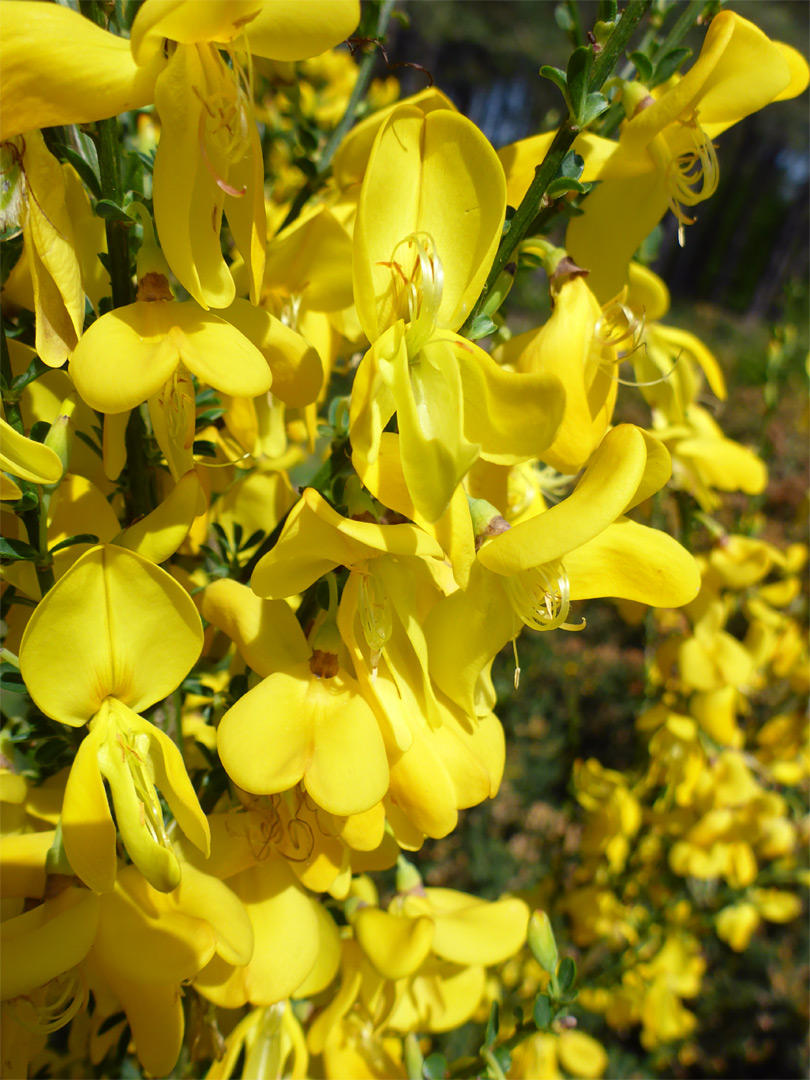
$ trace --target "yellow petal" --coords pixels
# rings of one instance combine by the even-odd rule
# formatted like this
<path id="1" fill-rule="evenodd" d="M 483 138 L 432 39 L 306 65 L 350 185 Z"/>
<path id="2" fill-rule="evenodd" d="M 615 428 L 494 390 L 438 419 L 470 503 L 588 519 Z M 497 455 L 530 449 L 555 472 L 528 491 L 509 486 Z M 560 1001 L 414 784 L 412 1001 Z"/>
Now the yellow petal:
<path id="1" fill-rule="evenodd" d="M 388 1026 L 397 1031 L 427 1030 L 431 1032 L 448 1031 L 458 1027 L 471 1017 L 477 1008 L 485 991 L 485 968 L 478 966 L 466 966 L 461 968 L 443 961 L 431 959 L 426 962 L 419 974 L 407 984 L 407 992 L 402 994 L 388 1019 Z"/>
<path id="2" fill-rule="evenodd" d="M 175 553 L 187 536 L 197 512 L 201 488 L 195 471 L 190 471 L 183 476 L 163 502 L 145 517 L 122 532 L 117 542 L 122 546 L 157 564 L 162 563 Z"/>
<path id="3" fill-rule="evenodd" d="M 237 298 L 230 307 L 221 312 L 222 317 L 242 333 L 263 355 L 272 375 L 272 394 L 292 407 L 301 408 L 317 399 L 323 380 L 323 368 L 318 354 L 301 335 L 264 310 Z"/>
<path id="4" fill-rule="evenodd" d="M 317 960 L 303 982 L 299 985 L 291 996 L 295 998 L 308 998 L 320 993 L 332 983 L 340 967 L 341 953 L 341 939 L 339 930 L 330 913 L 322 903 L 314 903 L 313 907 L 318 921 L 318 951 Z"/>
<path id="5" fill-rule="evenodd" d="M 444 109 L 426 114 L 414 106 L 402 106 L 393 112 L 378 134 L 361 192 L 355 229 L 354 286 L 356 307 L 365 333 L 371 343 L 406 313 L 399 312 L 393 289 L 394 276 L 389 265 L 399 244 L 413 233 L 425 233 L 431 237 L 444 274 L 441 299 L 436 316 L 439 327 L 455 330 L 463 323 L 481 289 L 500 238 L 506 203 L 504 173 L 492 147 L 474 124 L 456 112 Z"/>
<path id="6" fill-rule="evenodd" d="M 621 517 L 593 539 L 566 555 L 564 562 L 570 585 L 570 600 L 578 600 L 606 596 L 635 600 L 656 607 L 677 607 L 690 602 L 698 595 L 701 580 L 699 568 L 692 555 L 675 540 L 662 532 Z"/>
<path id="7" fill-rule="evenodd" d="M 463 390 L 465 435 L 472 442 L 480 444 L 483 459 L 501 464 L 512 464 L 542 455 L 554 438 L 564 413 L 566 397 L 562 382 L 554 375 L 543 373 L 533 374 L 505 371 L 480 348 L 460 338 L 452 337 L 452 347 L 460 369 Z"/>
<path id="8" fill-rule="evenodd" d="M 269 247 L 263 286 L 273 292 L 300 298 L 301 304 L 311 311 L 339 311 L 353 304 L 351 282 L 352 244 L 350 236 L 325 206 L 319 206 L 303 214 L 290 226 L 274 238 Z"/>
<path id="9" fill-rule="evenodd" d="M 434 933 L 432 919 L 426 916 L 411 918 L 388 913 L 372 907 L 359 909 L 353 921 L 354 934 L 363 951 L 379 974 L 388 979 L 398 979 L 412 974 L 418 970 L 430 952 Z"/>
<path id="10" fill-rule="evenodd" d="M 304 59 L 315 56 L 338 44 L 351 35 L 356 28 L 360 17 L 360 6 L 358 0 L 309 0 L 303 9 L 298 0 L 273 0 L 263 4 L 260 14 L 246 26 L 247 47 L 253 53 L 273 60 L 290 61 Z"/>
<path id="11" fill-rule="evenodd" d="M 452 343 L 437 339 L 425 345 L 415 363 L 410 363 L 406 350 L 400 347 L 390 360 L 384 361 L 396 404 L 403 473 L 415 507 L 428 522 L 436 522 L 446 511 L 456 489 L 478 456 L 479 445 L 468 440 L 464 431 L 463 400 L 464 394 L 457 357 Z"/>
<path id="12" fill-rule="evenodd" d="M 158 54 L 148 68 L 140 69 L 133 63 L 127 40 L 104 31 L 90 20 L 65 7 L 13 0 L 3 7 L 3 31 L 0 43 L 0 91 L 5 105 L 0 120 L 0 142 L 29 130 L 75 123 L 86 123 L 145 106 L 153 101 L 155 79 L 165 60 Z M 87 71 L 92 69 L 93 77 L 88 81 Z"/>
<path id="13" fill-rule="evenodd" d="M 260 675 L 266 676 L 275 671 L 306 662 L 312 653 L 298 621 L 288 604 L 282 600 L 262 600 L 248 587 L 226 577 L 213 582 L 204 589 L 201 605 L 203 617 L 224 632 L 235 642 L 247 664 Z"/>
<path id="14" fill-rule="evenodd" d="M 309 795 L 327 811 L 340 815 L 359 813 L 379 802 L 388 787 L 388 767 L 382 740 L 373 712 L 358 693 L 356 682 L 343 674 L 331 679 L 315 679 L 306 663 L 282 672 L 275 672 L 241 698 L 224 716 L 218 730 L 218 747 L 224 767 L 238 785 L 258 795 L 287 790 L 304 778 Z"/>
<path id="15" fill-rule="evenodd" d="M 138 1058 L 143 1068 L 154 1077 L 170 1076 L 176 1065 L 182 1045 L 184 1030 L 183 1000 L 176 983 L 159 983 L 145 984 L 125 979 L 116 973 L 105 970 L 104 977 L 126 1014 Z"/>
<path id="16" fill-rule="evenodd" d="M 160 116 L 162 133 L 155 160 L 153 178 L 154 216 L 163 252 L 173 272 L 195 300 L 203 307 L 226 307 L 234 300 L 235 286 L 220 247 L 220 229 L 225 192 L 216 182 L 203 161 L 201 144 L 208 100 L 222 100 L 223 61 L 210 45 L 179 45 L 158 78 L 155 88 L 155 102 Z M 228 167 L 218 161 L 211 165 L 227 178 Z"/>
<path id="17" fill-rule="evenodd" d="M 256 1005 L 269 1005 L 290 996 L 305 979 L 316 962 L 319 945 L 319 922 L 315 904 L 300 886 L 286 862 L 280 858 L 273 857 L 230 878 L 227 884 L 247 908 L 254 934 L 254 950 L 250 964 L 234 968 L 219 958 L 214 958 L 195 980 L 195 986 L 208 999 L 227 1008 L 239 1008 L 248 1001 Z"/>
<path id="18" fill-rule="evenodd" d="M 432 951 L 444 959 L 460 964 L 477 964 L 488 965 L 502 962 L 517 952 L 525 943 L 530 912 L 527 905 L 519 898 L 509 897 L 490 903 L 452 889 L 427 889 L 424 900 L 416 894 L 405 899 L 405 910 L 413 916 L 423 913 L 431 915 L 435 928 Z"/>
<path id="19" fill-rule="evenodd" d="M 99 919 L 99 898 L 85 889 L 69 888 L 56 897 L 20 915 L 0 923 L 0 980 L 3 1000 L 29 994 L 58 975 L 74 967 L 83 960 L 92 945 Z"/>
<path id="20" fill-rule="evenodd" d="M 640 175 L 604 180 L 585 199 L 583 214 L 571 220 L 566 233 L 565 247 L 576 263 L 589 271 L 588 286 L 601 304 L 607 303 L 620 292 L 625 283 L 628 264 L 641 243 L 663 217 L 668 207 L 667 175 L 653 167 L 650 160 L 650 170 Z"/>
<path id="21" fill-rule="evenodd" d="M 55 839 L 55 830 L 32 833 L 4 833 L 3 838 L 2 867 L 2 898 L 40 898 L 44 896 L 46 884 L 46 873 L 45 862 L 47 854 Z M 7 808 L 4 807 L 3 818 L 4 830 L 8 828 L 7 819 Z M 23 779 L 12 774 L 4 774 L 15 779 Z"/>
<path id="22" fill-rule="evenodd" d="M 18 501 L 22 496 L 22 489 L 3 471 L 0 475 L 0 501 Z"/>
<path id="23" fill-rule="evenodd" d="M 84 294 L 72 223 L 66 208 L 64 178 L 58 161 L 47 149 L 40 131 L 30 131 L 16 141 L 24 145 L 23 158 L 26 185 L 30 190 L 26 203 L 24 226 L 24 241 L 29 254 L 37 317 L 36 346 L 41 359 L 51 366 L 58 367 L 63 363 L 81 335 L 84 318 Z"/>
<path id="24" fill-rule="evenodd" d="M 427 534 L 411 524 L 383 525 L 346 518 L 337 513 L 315 489 L 307 488 L 289 516 L 276 545 L 256 566 L 251 584 L 257 595 L 277 598 L 302 592 L 320 576 L 340 565 L 349 567 L 384 553 L 425 557 L 442 557 L 441 547 Z"/>
<path id="25" fill-rule="evenodd" d="M 135 554 L 117 546 L 98 546 L 81 557 L 35 609 L 26 629 L 20 653 L 21 669 L 30 694 L 46 714 L 67 723 L 80 726 L 98 711 L 105 697 L 114 696 L 135 711 L 144 710 L 173 691 L 196 660 L 202 644 L 202 630 L 194 604 L 183 588 L 167 573 Z"/>
<path id="26" fill-rule="evenodd" d="M 479 553 L 479 563 L 495 572 L 508 575 L 558 559 L 595 537 L 618 517 L 634 497 L 643 479 L 647 455 L 645 440 L 640 430 L 631 425 L 623 424 L 611 430 L 602 441 L 578 485 L 567 499 L 536 517 L 520 523 L 504 533 L 485 542 Z"/>
<path id="27" fill-rule="evenodd" d="M 28 482 L 39 484 L 56 484 L 61 478 L 63 470 L 61 461 L 55 451 L 42 443 L 26 438 L 0 417 L 0 469 Z"/>
<path id="28" fill-rule="evenodd" d="M 388 107 L 377 111 L 366 117 L 354 126 L 340 143 L 332 162 L 333 175 L 339 187 L 345 189 L 362 181 L 376 136 L 382 126 L 395 109 L 405 105 L 417 106 L 424 113 L 440 109 L 456 110 L 449 98 L 434 86 L 419 92 Z"/>
<path id="29" fill-rule="evenodd" d="M 66 786 L 62 815 L 62 829 L 64 848 L 72 868 L 79 878 L 96 892 L 108 892 L 113 888 L 116 876 L 116 830 L 98 762 L 98 754 L 105 736 L 104 725 L 96 725 L 82 742 L 72 765 Z"/>
<path id="30" fill-rule="evenodd" d="M 608 1056 L 603 1046 L 595 1039 L 584 1032 L 567 1030 L 562 1032 L 559 1039 L 558 1051 L 561 1064 L 571 1075 L 583 1078 L 583 1080 L 595 1080 L 603 1075 L 608 1065 Z"/>
<path id="31" fill-rule="evenodd" d="M 780 51 L 757 26 L 735 13 L 725 11 L 711 21 L 698 59 L 681 79 L 648 108 L 641 110 L 625 125 L 620 141 L 635 151 L 641 150 L 661 131 L 698 107 L 700 123 L 711 137 L 767 104 L 790 83 L 790 70 Z M 749 72 L 757 69 L 758 77 L 751 80 Z"/>
<path id="32" fill-rule="evenodd" d="M 157 0 L 140 9 L 132 28 L 132 51 L 138 63 L 143 63 L 165 38 L 187 44 L 199 42 L 231 42 L 246 34 L 248 51 L 277 60 L 299 60 L 316 55 L 338 44 L 352 33 L 359 19 L 358 0 L 309 0 L 304 10 L 295 0 L 208 0 L 203 8 L 188 0 Z"/>

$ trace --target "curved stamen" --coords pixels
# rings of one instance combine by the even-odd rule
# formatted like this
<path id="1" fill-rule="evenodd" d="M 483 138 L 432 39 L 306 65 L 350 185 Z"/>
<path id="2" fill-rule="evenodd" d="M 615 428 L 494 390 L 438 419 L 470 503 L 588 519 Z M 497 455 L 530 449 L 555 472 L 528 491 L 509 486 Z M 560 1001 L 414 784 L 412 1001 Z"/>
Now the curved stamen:
<path id="1" fill-rule="evenodd" d="M 639 346 L 644 331 L 646 318 L 644 313 L 640 318 L 623 300 L 623 294 L 620 294 L 603 306 L 601 316 L 597 321 L 594 328 L 594 337 L 603 347 L 618 348 L 624 343 L 631 342 L 631 352 Z"/>
<path id="2" fill-rule="evenodd" d="M 409 324 L 405 339 L 409 357 L 413 358 L 432 337 L 436 329 L 443 290 L 443 270 L 434 239 L 428 232 L 411 233 L 396 245 L 388 265 L 392 272 L 396 314 Z"/>
<path id="3" fill-rule="evenodd" d="M 684 243 L 683 225 L 694 224 L 696 218 L 687 215 L 682 206 L 694 206 L 712 196 L 716 191 L 719 180 L 719 167 L 714 146 L 693 116 L 689 121 L 681 123 L 684 130 L 688 132 L 692 145 L 690 149 L 670 160 L 667 177 L 669 206 L 679 222 L 678 236 L 680 245 Z"/>
<path id="4" fill-rule="evenodd" d="M 566 623 L 570 607 L 570 588 L 568 578 L 560 561 L 556 560 L 549 563 L 531 568 L 504 579 L 505 587 L 514 611 L 524 624 L 539 631 L 544 631 L 560 628 L 571 630 L 584 629 L 585 621 L 576 626 Z"/>
<path id="5" fill-rule="evenodd" d="M 67 1025 L 79 1011 L 86 1006 L 88 998 L 88 990 L 82 978 L 75 968 L 61 974 L 30 995 L 21 996 L 4 1003 L 14 1015 L 14 1019 L 25 1029 L 36 1034 L 47 1035 Z"/>

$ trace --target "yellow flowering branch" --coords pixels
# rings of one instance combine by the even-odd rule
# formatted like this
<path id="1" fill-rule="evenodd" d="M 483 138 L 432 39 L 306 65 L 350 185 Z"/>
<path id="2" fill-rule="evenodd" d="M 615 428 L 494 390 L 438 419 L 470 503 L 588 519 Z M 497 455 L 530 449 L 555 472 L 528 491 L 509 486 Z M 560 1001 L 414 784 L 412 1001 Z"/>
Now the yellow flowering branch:
<path id="1" fill-rule="evenodd" d="M 469 335 L 493 287 L 542 208 L 545 195 L 580 131 L 569 115 L 559 129 L 543 162 L 537 167 L 534 178 L 511 221 L 509 230 L 502 239 L 484 287 L 469 316 L 460 331 L 464 335 Z M 650 7 L 650 0 L 631 0 L 595 62 L 587 89 L 589 94 L 597 93 L 606 81 L 614 65 L 623 52 L 630 38 Z"/>

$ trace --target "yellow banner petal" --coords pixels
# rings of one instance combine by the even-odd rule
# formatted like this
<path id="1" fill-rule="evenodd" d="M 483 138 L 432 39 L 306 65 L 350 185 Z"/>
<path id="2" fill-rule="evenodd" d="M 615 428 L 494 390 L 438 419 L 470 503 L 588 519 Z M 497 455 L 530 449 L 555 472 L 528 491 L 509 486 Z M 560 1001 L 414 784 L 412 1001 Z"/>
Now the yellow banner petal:
<path id="1" fill-rule="evenodd" d="M 105 697 L 114 696 L 135 711 L 143 710 L 173 692 L 195 661 L 202 647 L 202 629 L 195 606 L 185 590 L 167 572 L 128 550 L 113 545 L 95 547 L 81 557 L 50 591 L 34 611 L 26 629 L 20 652 L 21 671 L 30 693 L 45 714 L 78 727 L 97 713 Z"/>

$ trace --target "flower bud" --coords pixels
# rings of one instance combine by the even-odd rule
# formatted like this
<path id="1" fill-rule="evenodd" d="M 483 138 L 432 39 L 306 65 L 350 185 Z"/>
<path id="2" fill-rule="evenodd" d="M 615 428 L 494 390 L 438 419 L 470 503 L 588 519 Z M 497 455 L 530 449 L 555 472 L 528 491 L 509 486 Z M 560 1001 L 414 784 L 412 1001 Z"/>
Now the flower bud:
<path id="1" fill-rule="evenodd" d="M 62 465 L 63 475 L 68 470 L 76 428 L 72 417 L 76 407 L 76 396 L 72 394 L 65 399 L 44 440 L 44 444 L 54 451 L 59 458 Z M 61 483 L 61 479 L 53 484 L 47 485 L 46 490 L 54 490 Z"/>
<path id="2" fill-rule="evenodd" d="M 472 520 L 473 530 L 475 537 L 476 551 L 485 540 L 501 534 L 510 528 L 509 524 L 492 504 L 483 499 L 476 499 L 468 496 L 468 503 Z"/>
<path id="3" fill-rule="evenodd" d="M 423 888 L 422 880 L 418 870 L 401 855 L 400 855 L 397 862 L 396 879 L 396 888 L 399 893 L 421 892 Z"/>
<path id="4" fill-rule="evenodd" d="M 533 956 L 544 970 L 553 977 L 556 973 L 559 957 L 553 930 L 548 916 L 545 911 L 538 909 L 532 915 L 529 921 L 527 935 L 527 940 Z"/>

